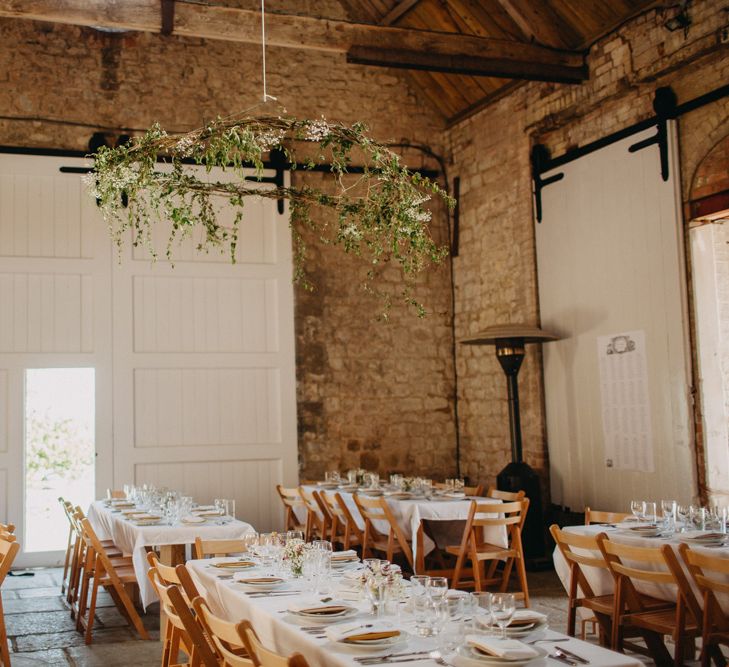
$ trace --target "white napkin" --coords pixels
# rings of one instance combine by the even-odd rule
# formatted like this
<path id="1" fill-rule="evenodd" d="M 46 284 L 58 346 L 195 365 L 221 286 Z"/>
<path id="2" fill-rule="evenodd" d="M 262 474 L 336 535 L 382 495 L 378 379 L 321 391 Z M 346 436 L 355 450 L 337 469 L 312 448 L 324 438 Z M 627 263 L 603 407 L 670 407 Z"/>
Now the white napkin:
<path id="1" fill-rule="evenodd" d="M 515 621 L 520 621 L 524 623 L 530 622 L 535 623 L 545 623 L 547 620 L 547 616 L 539 612 L 529 609 L 520 609 L 515 611 L 511 623 Z"/>
<path id="2" fill-rule="evenodd" d="M 334 562 L 341 561 L 345 561 L 352 558 L 357 558 L 357 552 L 354 550 L 347 550 L 345 551 L 339 551 L 332 553 L 332 561 Z"/>
<path id="3" fill-rule="evenodd" d="M 517 640 L 511 639 L 503 639 L 478 635 L 467 635 L 466 640 L 469 645 L 482 650 L 486 653 L 501 658 L 513 660 L 525 660 L 539 656 L 539 652 L 527 645 Z"/>
<path id="4" fill-rule="evenodd" d="M 322 603 L 317 599 L 309 599 L 290 603 L 288 607 L 288 612 L 298 613 L 303 610 L 318 609 L 332 608 L 332 607 L 336 608 L 344 606 L 348 606 L 339 601 L 333 601 L 326 603 Z M 328 614 L 322 614 L 322 618 L 326 618 Z"/>
<path id="5" fill-rule="evenodd" d="M 331 641 L 336 642 L 342 641 L 350 637 L 362 635 L 368 635 L 374 633 L 399 631 L 398 627 L 386 622 L 363 623 L 362 621 L 346 624 L 338 624 L 328 627 L 326 631 L 326 635 Z"/>

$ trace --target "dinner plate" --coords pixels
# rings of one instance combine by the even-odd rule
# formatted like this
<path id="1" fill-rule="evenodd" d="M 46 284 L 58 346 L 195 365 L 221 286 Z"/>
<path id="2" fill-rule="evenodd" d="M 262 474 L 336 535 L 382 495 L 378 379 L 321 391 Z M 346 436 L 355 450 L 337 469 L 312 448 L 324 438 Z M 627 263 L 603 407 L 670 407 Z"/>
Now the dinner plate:
<path id="1" fill-rule="evenodd" d="M 358 614 L 359 610 L 355 607 L 345 604 L 339 604 L 335 606 L 340 606 L 346 608 L 341 611 L 334 613 L 329 613 L 325 614 L 319 613 L 309 613 L 305 611 L 296 611 L 289 609 L 288 613 L 295 617 L 308 620 L 306 621 L 324 624 L 331 623 L 337 623 L 345 619 L 350 618 Z M 316 607 L 317 603 L 312 603 L 312 608 Z"/>
<path id="2" fill-rule="evenodd" d="M 490 665 L 502 667 L 521 667 L 541 658 L 547 655 L 547 651 L 537 646 L 531 646 L 539 655 L 526 659 L 506 659 L 489 655 L 478 650 L 474 646 L 467 645 L 458 647 L 456 653 L 466 664 L 473 665 Z"/>
<path id="3" fill-rule="evenodd" d="M 278 590 L 287 585 L 287 583 L 284 579 L 277 577 L 262 577 L 258 578 L 242 571 L 239 571 L 234 574 L 233 580 L 251 590 L 268 591 Z M 253 579 L 253 581 L 246 581 L 246 579 Z M 260 581 L 255 581 L 256 579 L 260 579 Z"/>
<path id="4" fill-rule="evenodd" d="M 357 485 L 345 484 L 339 486 L 339 490 L 346 492 L 354 492 L 358 490 L 359 486 Z"/>
<path id="5" fill-rule="evenodd" d="M 181 519 L 181 522 L 185 524 L 197 524 L 206 522 L 206 518 L 199 516 L 188 516 Z"/>
<path id="6" fill-rule="evenodd" d="M 225 571 L 235 572 L 250 569 L 256 566 L 255 562 L 247 560 L 243 560 L 241 561 L 223 561 L 211 564 L 210 567 Z"/>
<path id="7" fill-rule="evenodd" d="M 371 497 L 376 497 L 383 496 L 384 492 L 380 489 L 367 489 L 360 492 L 364 494 Z"/>
<path id="8" fill-rule="evenodd" d="M 339 486 L 339 482 L 330 482 L 320 481 L 316 483 L 317 487 L 327 489 L 331 489 L 338 488 Z"/>
<path id="9" fill-rule="evenodd" d="M 534 635 L 537 633 L 541 634 L 549 628 L 548 623 L 545 621 L 512 628 L 507 625 L 506 632 L 507 637 L 512 638 L 521 638 Z"/>
<path id="10" fill-rule="evenodd" d="M 350 640 L 344 639 L 335 643 L 347 646 L 374 650 L 393 647 L 401 644 L 407 641 L 407 635 L 404 631 L 400 630 L 400 634 L 396 636 L 386 638 L 377 640 Z"/>

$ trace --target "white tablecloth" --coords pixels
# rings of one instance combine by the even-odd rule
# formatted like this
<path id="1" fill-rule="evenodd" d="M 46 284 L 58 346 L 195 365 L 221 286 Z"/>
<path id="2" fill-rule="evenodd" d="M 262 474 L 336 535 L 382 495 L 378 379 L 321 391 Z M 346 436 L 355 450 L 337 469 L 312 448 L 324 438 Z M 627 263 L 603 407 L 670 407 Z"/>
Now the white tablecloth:
<path id="1" fill-rule="evenodd" d="M 643 547 L 657 547 L 663 544 L 670 544 L 673 549 L 677 551 L 680 541 L 676 536 L 670 539 L 656 538 L 650 538 L 627 534 L 617 529 L 597 524 L 589 526 L 573 526 L 563 528 L 566 532 L 594 535 L 604 531 L 612 541 Z M 612 576 L 607 570 L 594 568 L 583 568 L 587 580 L 592 588 L 595 595 L 604 595 L 611 594 L 614 589 L 614 582 Z M 637 581 L 636 586 L 637 590 L 648 595 L 669 601 L 675 601 L 677 593 L 674 586 L 663 585 Z M 561 552 L 556 547 L 553 554 L 554 568 L 567 591 L 569 584 L 569 568 Z M 713 556 L 729 558 L 729 548 L 709 548 L 691 546 L 692 550 L 703 552 Z M 675 553 L 679 561 L 683 565 L 687 578 L 691 584 L 699 604 L 702 605 L 702 598 L 679 554 Z M 725 609 L 729 611 L 729 597 L 719 599 Z"/>
<path id="2" fill-rule="evenodd" d="M 299 601 L 304 597 L 265 597 L 251 598 L 245 594 L 241 585 L 220 577 L 215 569 L 209 567 L 210 561 L 189 561 L 187 565 L 200 592 L 205 598 L 215 614 L 235 623 L 246 618 L 251 622 L 264 645 L 284 655 L 300 651 L 312 667 L 357 667 L 356 656 L 365 654 L 339 647 L 327 639 L 315 637 L 302 631 L 301 626 L 290 616 L 282 612 L 294 601 Z M 560 645 L 587 659 L 593 667 L 642 667 L 642 663 L 630 657 L 575 639 L 571 638 Z M 397 647 L 397 651 L 434 650 L 437 646 L 437 638 L 424 638 L 411 634 L 406 645 Z M 402 628 L 413 634 L 414 629 L 410 615 L 403 611 L 401 615 Z M 367 604 L 348 602 L 360 607 L 362 611 L 356 619 L 371 623 L 372 616 L 366 612 Z M 530 663 L 530 667 L 551 667 L 556 663 L 543 659 Z M 431 659 L 426 658 L 412 662 L 412 666 L 437 664 Z M 549 631 L 548 638 L 565 638 L 561 634 Z M 549 650 L 553 645 L 544 643 L 536 645 Z"/>
<path id="3" fill-rule="evenodd" d="M 197 536 L 206 539 L 232 539 L 239 538 L 254 530 L 250 524 L 238 520 L 221 525 L 210 522 L 204 524 L 172 526 L 168 525 L 138 526 L 123 518 L 120 512 L 113 512 L 101 501 L 95 501 L 90 507 L 87 514 L 89 521 L 100 539 L 111 539 L 117 547 L 123 551 L 125 555 L 131 555 L 135 572 L 140 590 L 140 597 L 144 608 L 157 600 L 157 595 L 147 576 L 149 566 L 146 556 L 146 548 L 165 545 L 192 545 Z"/>
<path id="4" fill-rule="evenodd" d="M 435 523 L 431 524 L 432 534 L 440 546 L 460 543 L 464 526 L 470 510 L 472 499 L 462 500 L 415 499 L 409 500 L 386 498 L 388 503 L 406 538 L 413 541 L 413 557 L 417 563 L 417 544 L 413 539 L 423 521 L 448 523 L 461 522 L 455 525 L 455 531 L 446 525 L 440 527 Z M 316 486 L 306 486 L 310 490 L 324 491 L 328 493 L 339 492 L 359 528 L 364 531 L 364 521 L 357 507 L 352 493 L 339 490 L 326 490 Z M 489 527 L 484 530 L 484 541 L 503 546 L 507 545 L 506 527 L 501 527 Z M 425 533 L 423 539 L 424 556 L 435 548 L 436 543 Z M 476 498 L 477 502 L 483 504 L 501 504 L 501 500 L 488 498 Z M 306 517 L 306 508 L 298 507 L 295 511 L 300 522 L 304 522 Z M 389 532 L 389 526 L 384 522 L 375 522 L 375 527 L 385 534 Z"/>

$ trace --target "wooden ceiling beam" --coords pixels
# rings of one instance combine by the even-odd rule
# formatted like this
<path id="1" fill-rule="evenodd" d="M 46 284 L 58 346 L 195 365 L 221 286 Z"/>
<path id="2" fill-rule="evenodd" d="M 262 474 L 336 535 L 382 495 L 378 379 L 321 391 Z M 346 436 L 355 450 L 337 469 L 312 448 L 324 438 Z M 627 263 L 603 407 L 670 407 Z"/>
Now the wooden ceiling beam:
<path id="1" fill-rule="evenodd" d="M 400 0 L 379 22 L 379 24 L 385 26 L 389 26 L 394 24 L 405 14 L 416 6 L 421 0 Z"/>
<path id="2" fill-rule="evenodd" d="M 580 83 L 588 78 L 587 68 L 583 65 L 575 67 L 542 63 L 465 55 L 436 53 L 432 51 L 410 51 L 399 49 L 374 48 L 354 46 L 347 53 L 347 63 L 403 69 L 409 69 L 484 77 L 493 77 L 524 80 L 547 81 L 566 83 Z"/>
<path id="3" fill-rule="evenodd" d="M 559 29 L 560 20 L 546 3 L 536 3 L 531 0 L 497 0 L 498 3 L 519 28 L 527 39 L 555 47 L 564 47 L 567 41 Z"/>
<path id="4" fill-rule="evenodd" d="M 390 27 L 273 13 L 269 13 L 266 20 L 267 43 L 271 46 L 347 53 L 353 46 L 372 49 L 396 50 L 433 57 L 454 57 L 458 63 L 471 57 L 502 62 L 507 70 L 518 65 L 536 71 L 542 66 L 547 71 L 575 70 L 583 67 L 583 55 L 575 52 L 547 48 L 537 45 L 465 35 Z M 0 0 L 0 16 L 78 25 L 159 33 L 162 19 L 160 0 L 125 0 L 121 3 L 104 0 Z M 174 34 L 181 36 L 246 43 L 260 43 L 260 12 L 252 10 L 176 2 Z"/>

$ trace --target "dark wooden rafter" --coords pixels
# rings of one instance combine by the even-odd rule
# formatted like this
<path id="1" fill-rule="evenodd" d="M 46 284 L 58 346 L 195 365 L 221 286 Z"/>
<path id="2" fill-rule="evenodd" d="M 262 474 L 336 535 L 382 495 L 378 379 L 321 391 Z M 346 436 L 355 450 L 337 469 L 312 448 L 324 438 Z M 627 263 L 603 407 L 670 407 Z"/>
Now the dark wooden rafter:
<path id="1" fill-rule="evenodd" d="M 460 55 L 442 54 L 430 52 L 361 47 L 354 46 L 347 53 L 347 62 L 357 64 L 404 69 L 411 69 L 478 76 L 539 81 L 548 81 L 566 83 L 580 83 L 587 79 L 588 73 L 586 66 L 582 65 L 577 67 L 553 65 L 528 61 L 506 60 L 498 58 L 487 58 L 468 55 Z"/>
<path id="2" fill-rule="evenodd" d="M 503 9 L 520 29 L 524 37 L 528 40 L 556 47 L 566 47 L 567 43 L 560 29 L 559 19 L 550 8 L 547 3 L 536 3 L 532 0 L 496 0 Z"/>
<path id="3" fill-rule="evenodd" d="M 402 51 L 403 58 L 411 68 L 455 72 L 463 65 L 463 73 L 474 73 L 465 66 L 469 59 L 479 59 L 479 67 L 491 75 L 526 78 L 557 81 L 574 81 L 584 79 L 584 62 L 581 54 L 503 39 L 494 39 L 458 34 L 336 21 L 305 16 L 272 13 L 267 18 L 267 43 L 272 46 L 346 53 L 355 46 L 361 56 L 364 49 L 387 52 Z M 0 16 L 41 20 L 78 25 L 111 27 L 136 31 L 159 32 L 162 21 L 162 4 L 157 0 L 127 0 L 123 3 L 89 3 L 85 0 L 0 0 Z M 260 43 L 260 15 L 258 11 L 209 5 L 175 3 L 175 35 L 249 43 Z M 385 58 L 379 64 L 390 67 L 397 64 Z"/>
<path id="4" fill-rule="evenodd" d="M 174 0 L 160 0 L 161 4 L 161 34 L 166 35 L 172 35 L 174 28 L 175 2 Z"/>
<path id="5" fill-rule="evenodd" d="M 388 26 L 393 25 L 405 14 L 415 7 L 421 0 L 400 0 L 379 22 L 378 20 L 379 25 Z"/>

